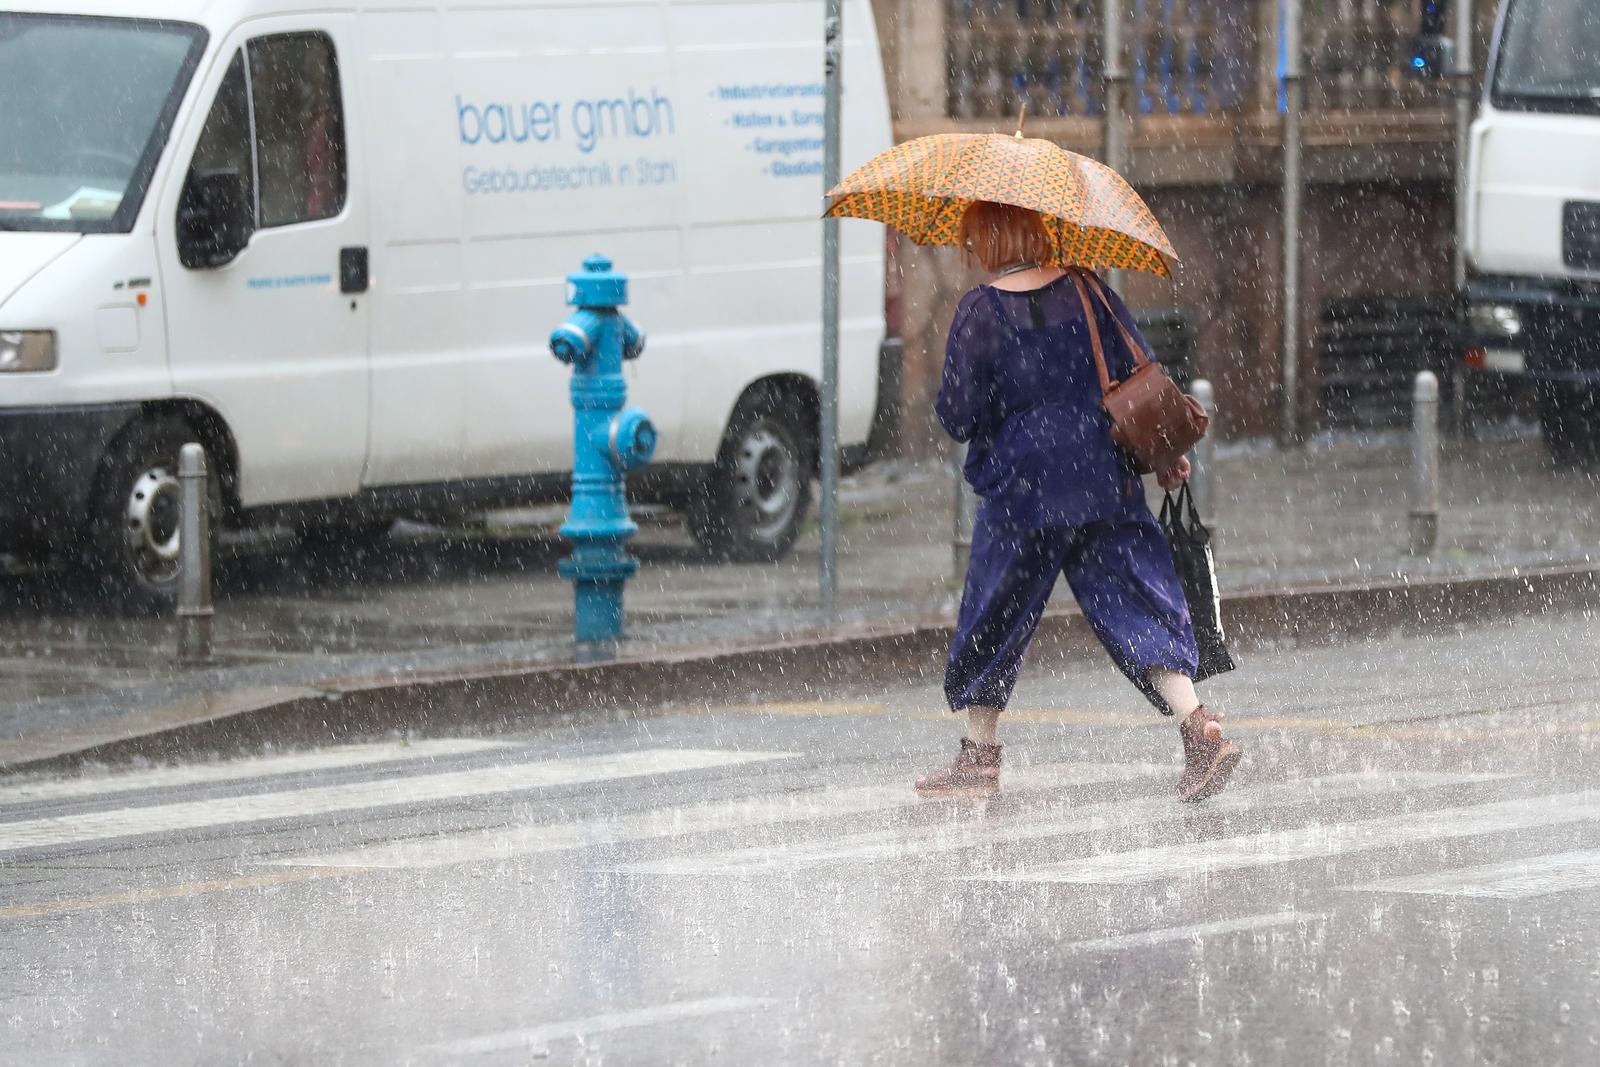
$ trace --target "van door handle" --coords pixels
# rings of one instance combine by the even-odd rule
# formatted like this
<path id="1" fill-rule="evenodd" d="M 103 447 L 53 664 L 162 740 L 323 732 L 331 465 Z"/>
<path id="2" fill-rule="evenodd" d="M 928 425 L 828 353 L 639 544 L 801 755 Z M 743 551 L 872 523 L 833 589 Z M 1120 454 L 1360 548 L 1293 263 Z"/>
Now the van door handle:
<path id="1" fill-rule="evenodd" d="M 369 288 L 369 262 L 368 249 L 363 246 L 341 248 L 339 255 L 339 271 L 341 292 L 346 294 L 363 293 Z"/>

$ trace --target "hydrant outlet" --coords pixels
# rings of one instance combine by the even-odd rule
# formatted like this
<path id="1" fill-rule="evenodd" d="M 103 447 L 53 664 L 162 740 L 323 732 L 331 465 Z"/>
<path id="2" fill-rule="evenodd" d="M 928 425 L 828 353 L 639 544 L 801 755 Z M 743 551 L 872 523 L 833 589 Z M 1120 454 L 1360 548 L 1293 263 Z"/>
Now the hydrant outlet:
<path id="1" fill-rule="evenodd" d="M 581 326 L 569 321 L 553 331 L 550 340 L 550 348 L 555 357 L 563 363 L 570 365 L 576 363 L 586 355 L 589 349 L 590 339 Z"/>
<path id="2" fill-rule="evenodd" d="M 624 325 L 623 348 L 623 360 L 633 360 L 639 358 L 643 353 L 646 343 L 646 334 L 640 330 L 630 321 L 626 321 Z"/>
<path id="3" fill-rule="evenodd" d="M 608 450 L 611 458 L 620 471 L 627 472 L 641 468 L 650 462 L 657 443 L 657 431 L 647 414 L 638 408 L 628 408 L 610 420 Z"/>

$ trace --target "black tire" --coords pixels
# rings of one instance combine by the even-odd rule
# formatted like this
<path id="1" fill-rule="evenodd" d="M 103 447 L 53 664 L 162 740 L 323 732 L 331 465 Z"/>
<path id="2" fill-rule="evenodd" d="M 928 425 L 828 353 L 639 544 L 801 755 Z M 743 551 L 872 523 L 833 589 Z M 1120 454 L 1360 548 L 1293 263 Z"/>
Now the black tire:
<path id="1" fill-rule="evenodd" d="M 772 562 L 785 557 L 797 539 L 810 505 L 816 431 L 802 418 L 807 406 L 778 391 L 761 391 L 745 396 L 734 411 L 711 475 L 687 510 L 688 525 L 698 541 L 713 558 L 738 562 Z"/>
<path id="2" fill-rule="evenodd" d="M 1590 395 L 1566 390 L 1547 390 L 1539 392 L 1538 405 L 1542 435 L 1552 459 L 1559 465 L 1571 466 L 1595 457 L 1600 439 L 1594 421 L 1594 406 Z"/>
<path id="3" fill-rule="evenodd" d="M 179 573 L 178 546 L 181 503 L 177 474 L 178 453 L 182 446 L 200 438 L 181 418 L 165 417 L 133 423 L 111 444 L 101 462 L 92 495 L 85 539 L 92 568 L 103 595 L 127 611 L 161 613 L 176 605 Z M 214 466 L 208 482 L 210 501 L 210 534 L 213 560 L 222 516 L 221 481 Z"/>

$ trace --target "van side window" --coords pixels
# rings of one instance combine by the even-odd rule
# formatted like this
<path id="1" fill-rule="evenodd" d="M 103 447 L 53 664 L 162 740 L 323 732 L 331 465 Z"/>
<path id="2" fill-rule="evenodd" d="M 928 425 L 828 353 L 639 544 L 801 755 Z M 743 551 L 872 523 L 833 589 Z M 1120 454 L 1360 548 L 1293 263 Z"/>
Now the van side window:
<path id="1" fill-rule="evenodd" d="M 215 101 L 202 129 L 185 186 L 194 186 L 198 175 L 229 170 L 240 177 L 247 205 L 255 202 L 255 170 L 251 152 L 248 90 L 242 53 L 235 53 L 222 82 Z"/>
<path id="2" fill-rule="evenodd" d="M 259 38 L 249 42 L 250 78 L 259 179 L 259 221 L 264 228 L 333 217 L 343 209 L 346 192 L 345 146 L 338 66 L 332 41 L 321 33 L 298 33 Z"/>
<path id="3" fill-rule="evenodd" d="M 238 176 L 251 230 L 331 218 L 344 208 L 347 186 L 343 116 L 336 55 L 331 41 L 325 34 L 306 32 L 256 38 L 233 57 L 203 128 L 186 179 L 184 204 L 200 199 L 195 189 L 207 176 L 223 170 Z"/>

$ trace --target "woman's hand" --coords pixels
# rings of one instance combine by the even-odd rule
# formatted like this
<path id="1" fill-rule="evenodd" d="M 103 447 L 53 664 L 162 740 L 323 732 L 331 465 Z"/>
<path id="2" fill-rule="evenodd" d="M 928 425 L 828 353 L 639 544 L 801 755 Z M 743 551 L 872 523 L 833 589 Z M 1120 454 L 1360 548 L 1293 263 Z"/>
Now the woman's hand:
<path id="1" fill-rule="evenodd" d="M 1185 457 L 1180 459 L 1176 465 L 1157 473 L 1158 483 L 1163 490 L 1171 492 L 1187 481 L 1191 474 L 1192 468 L 1189 460 Z"/>

